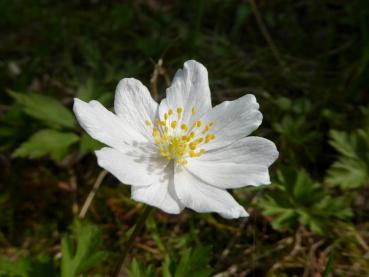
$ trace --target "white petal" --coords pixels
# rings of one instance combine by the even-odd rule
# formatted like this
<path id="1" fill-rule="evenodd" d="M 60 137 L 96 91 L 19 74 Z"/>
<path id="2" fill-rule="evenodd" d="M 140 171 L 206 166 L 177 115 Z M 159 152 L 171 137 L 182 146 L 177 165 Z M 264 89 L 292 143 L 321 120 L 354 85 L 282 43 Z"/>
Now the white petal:
<path id="1" fill-rule="evenodd" d="M 173 178 L 174 168 L 172 163 L 168 165 L 165 178 L 160 182 L 155 183 L 147 187 L 132 187 L 131 196 L 134 200 L 145 203 L 158 208 L 168 213 L 173 214 L 177 214 L 181 212 L 184 207 L 178 198 L 174 189 Z"/>
<path id="2" fill-rule="evenodd" d="M 152 128 L 148 127 L 145 122 L 147 119 L 153 126 L 157 112 L 158 108 L 158 104 L 154 101 L 150 94 L 149 90 L 139 81 L 133 78 L 125 78 L 120 81 L 116 89 L 114 108 L 117 115 L 125 122 L 137 130 L 147 138 L 151 141 L 153 141 L 153 138 L 151 134 Z"/>
<path id="3" fill-rule="evenodd" d="M 185 61 L 183 69 L 178 70 L 175 75 L 171 86 L 166 90 L 166 99 L 168 107 L 173 109 L 175 111 L 179 107 L 183 108 L 182 122 L 190 123 L 190 117 L 192 117 L 192 107 L 195 107 L 196 113 L 192 120 L 194 120 L 202 115 L 211 109 L 211 100 L 207 69 L 201 64 L 193 60 L 190 60 L 186 62 Z"/>
<path id="4" fill-rule="evenodd" d="M 258 137 L 247 137 L 225 147 L 206 152 L 200 157 L 191 159 L 188 165 L 188 170 L 201 179 L 206 182 L 217 187 L 224 188 L 237 188 L 249 185 L 269 184 L 270 180 L 268 168 L 278 157 L 278 152 L 274 143 L 266 139 Z"/>
<path id="5" fill-rule="evenodd" d="M 155 156 L 143 156 L 139 148 L 126 148 L 125 152 L 106 147 L 95 152 L 97 157 L 99 166 L 105 169 L 115 176 L 120 181 L 125 184 L 135 186 L 148 186 L 157 183 L 165 182 L 167 176 L 166 169 L 168 162 L 161 157 Z"/>
<path id="6" fill-rule="evenodd" d="M 248 215 L 244 208 L 238 204 L 232 196 L 225 190 L 208 185 L 182 167 L 177 166 L 175 173 L 174 182 L 175 190 L 180 201 L 187 207 L 201 213 L 208 212 L 215 212 L 226 218 L 233 218 L 246 217 Z"/>
<path id="7" fill-rule="evenodd" d="M 109 146 L 119 149 L 124 149 L 128 143 L 129 144 L 148 141 L 142 135 L 128 125 L 123 123 L 117 116 L 109 111 L 97 101 L 91 101 L 87 103 L 76 98 L 75 97 L 73 109 L 80 124 L 85 131 L 93 138 Z"/>
<path id="8" fill-rule="evenodd" d="M 249 164 L 254 164 L 270 166 L 278 157 L 278 151 L 274 143 L 267 139 L 260 137 L 253 136 L 249 136 L 241 139 L 225 147 L 208 151 L 201 156 L 195 160 L 206 162 L 225 162 Z"/>
<path id="9" fill-rule="evenodd" d="M 245 137 L 259 127 L 262 121 L 262 115 L 258 110 L 259 106 L 254 95 L 249 94 L 233 101 L 226 101 L 216 106 L 201 118 L 202 123 L 205 125 L 210 122 L 214 124 L 209 133 L 215 134 L 216 138 L 204 146 L 205 149 L 213 149 L 222 147 L 242 138 Z"/>

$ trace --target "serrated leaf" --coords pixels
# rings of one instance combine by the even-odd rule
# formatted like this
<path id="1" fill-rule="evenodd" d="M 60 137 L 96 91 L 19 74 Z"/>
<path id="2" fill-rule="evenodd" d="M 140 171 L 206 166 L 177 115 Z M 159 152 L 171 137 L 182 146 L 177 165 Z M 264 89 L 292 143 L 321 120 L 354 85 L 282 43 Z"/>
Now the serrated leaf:
<path id="1" fill-rule="evenodd" d="M 79 137 L 73 133 L 60 132 L 55 130 L 49 129 L 44 129 L 46 130 L 41 130 L 32 135 L 29 140 L 23 143 L 17 148 L 13 154 L 14 157 L 20 157 L 37 158 L 49 155 L 53 159 L 57 161 L 61 160 L 66 156 L 71 145 L 79 140 Z"/>
<path id="2" fill-rule="evenodd" d="M 331 139 L 329 142 L 336 150 L 347 157 L 356 158 L 357 158 L 357 156 L 355 150 L 355 143 L 354 138 L 351 137 L 347 134 L 343 132 L 332 130 L 329 134 Z"/>
<path id="3" fill-rule="evenodd" d="M 274 189 L 267 195 L 262 198 L 258 205 L 262 208 L 264 215 L 270 217 L 273 228 L 277 229 L 294 228 L 299 224 L 306 225 L 314 232 L 318 234 L 322 234 L 328 225 L 339 219 L 346 219 L 352 216 L 350 206 L 346 205 L 344 197 L 331 197 L 328 192 L 320 185 L 314 182 L 308 174 L 304 171 L 297 171 L 290 168 L 283 168 L 277 172 L 277 184 L 273 185 Z"/>
<path id="4" fill-rule="evenodd" d="M 340 186 L 343 188 L 356 188 L 363 185 L 369 181 L 369 135 L 367 131 L 361 130 L 360 129 L 350 134 L 332 130 L 330 134 L 331 139 L 330 143 L 341 155 L 336 162 L 334 162 L 328 171 L 326 179 L 327 183 Z"/>
<path id="5" fill-rule="evenodd" d="M 328 183 L 333 184 L 338 184 L 344 188 L 356 188 L 362 186 L 369 178 L 366 166 L 364 163 L 359 160 L 347 158 L 343 157 L 334 163 L 328 171 L 328 175 L 326 179 Z"/>
<path id="6" fill-rule="evenodd" d="M 77 221 L 74 226 L 74 231 L 76 239 L 76 243 L 73 243 L 71 237 L 67 235 L 63 237 L 61 245 L 62 254 L 61 271 L 61 277 L 77 277 L 87 272 L 100 263 L 107 257 L 107 253 L 102 251 L 97 251 L 101 243 L 101 234 L 98 228 L 94 225 Z"/>
<path id="7" fill-rule="evenodd" d="M 146 266 L 142 263 L 138 261 L 138 260 L 134 258 L 131 263 L 127 266 L 126 271 L 127 275 L 130 277 L 154 277 L 155 275 L 155 271 L 153 266 L 152 265 L 148 266 Z"/>
<path id="8" fill-rule="evenodd" d="M 38 94 L 34 93 L 28 93 L 28 94 L 9 91 L 9 93 L 22 107 L 24 112 L 28 114 L 28 115 L 41 121 L 48 126 L 54 128 L 68 128 L 72 129 L 76 127 L 76 122 L 74 117 L 72 113 L 65 106 L 55 99 L 51 97 Z"/>

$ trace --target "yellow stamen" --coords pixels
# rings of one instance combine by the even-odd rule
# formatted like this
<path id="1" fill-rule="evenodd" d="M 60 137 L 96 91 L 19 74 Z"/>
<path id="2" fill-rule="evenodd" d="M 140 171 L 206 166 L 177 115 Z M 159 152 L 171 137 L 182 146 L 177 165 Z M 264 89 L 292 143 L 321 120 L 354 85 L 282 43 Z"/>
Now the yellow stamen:
<path id="1" fill-rule="evenodd" d="M 158 130 L 155 126 L 153 129 L 152 135 L 155 136 L 157 136 L 159 131 Z"/>
<path id="2" fill-rule="evenodd" d="M 195 115 L 196 111 L 195 107 L 192 107 L 192 115 Z"/>
<path id="3" fill-rule="evenodd" d="M 188 161 L 186 160 L 177 160 L 177 163 L 183 165 L 187 165 L 188 163 Z"/>
<path id="4" fill-rule="evenodd" d="M 215 139 L 217 137 L 213 134 L 208 134 L 205 138 L 205 143 L 209 143 L 208 142 Z"/>
<path id="5" fill-rule="evenodd" d="M 195 150 L 197 146 L 196 142 L 191 142 L 189 145 L 189 146 L 191 150 Z"/>
<path id="6" fill-rule="evenodd" d="M 183 131 L 187 131 L 188 130 L 188 126 L 185 124 L 181 124 L 181 128 Z"/>
<path id="7" fill-rule="evenodd" d="M 188 164 L 187 158 L 189 157 L 194 158 L 199 157 L 205 153 L 205 149 L 199 149 L 198 146 L 211 141 L 215 139 L 215 135 L 208 133 L 213 126 L 213 122 L 208 122 L 204 127 L 201 120 L 197 120 L 193 122 L 193 130 L 188 134 L 189 126 L 185 123 L 180 123 L 181 116 L 185 113 L 182 107 L 178 107 L 174 110 L 177 114 L 177 118 L 170 118 L 174 111 L 170 109 L 164 113 L 162 120 L 155 119 L 154 124 L 149 120 L 145 120 L 146 125 L 152 127 L 152 135 L 156 144 L 159 148 L 160 155 L 167 160 L 173 160 L 178 164 L 184 166 Z M 193 105 L 191 112 L 192 116 L 196 114 L 196 109 Z M 203 130 L 198 129 L 203 125 Z M 177 125 L 181 129 L 177 131 Z M 169 132 L 170 127 L 174 131 Z"/>
<path id="8" fill-rule="evenodd" d="M 208 125 L 203 129 L 202 134 L 203 134 L 207 133 L 209 130 L 209 126 Z"/>

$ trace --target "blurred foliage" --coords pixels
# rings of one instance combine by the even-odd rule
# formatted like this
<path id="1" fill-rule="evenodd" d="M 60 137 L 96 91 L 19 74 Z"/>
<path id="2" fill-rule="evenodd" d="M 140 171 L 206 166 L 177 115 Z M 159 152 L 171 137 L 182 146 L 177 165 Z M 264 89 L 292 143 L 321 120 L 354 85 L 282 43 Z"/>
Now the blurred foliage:
<path id="1" fill-rule="evenodd" d="M 287 168 L 277 172 L 276 184 L 272 185 L 272 191 L 266 194 L 264 198 L 258 204 L 263 210 L 263 214 L 273 219 L 272 226 L 277 229 L 290 228 L 296 228 L 299 223 L 308 226 L 314 233 L 323 234 L 323 228 L 333 224 L 338 219 L 347 219 L 351 217 L 352 213 L 349 207 L 345 202 L 343 197 L 331 196 L 329 191 L 325 189 L 320 183 L 315 183 L 305 171 L 297 171 L 291 168 Z"/>
<path id="2" fill-rule="evenodd" d="M 34 277 L 51 276 L 49 277 L 57 276 L 54 271 L 52 259 L 48 256 L 40 256 L 35 259 L 32 259 L 28 257 L 23 257 L 14 262 L 7 259 L 3 257 L 0 258 L 0 276 L 9 277 Z"/>
<path id="3" fill-rule="evenodd" d="M 55 99 L 50 97 L 39 95 L 35 93 L 29 94 L 18 93 L 10 91 L 9 93 L 16 101 L 21 106 L 23 111 L 30 116 L 41 121 L 45 124 L 51 127 L 58 128 L 71 128 L 75 127 L 75 120 L 73 114 L 65 107 L 59 102 Z"/>
<path id="4" fill-rule="evenodd" d="M 328 172 L 327 182 L 333 184 L 339 185 L 343 188 L 356 188 L 369 183 L 369 129 L 365 130 L 361 129 L 353 133 L 349 134 L 333 130 L 330 133 L 331 139 L 330 143 L 341 155 L 339 159 L 335 162 L 332 165 Z"/>
<path id="5" fill-rule="evenodd" d="M 161 266 L 161 276 L 168 277 L 178 277 L 195 276 L 204 277 L 211 276 L 212 269 L 209 264 L 210 258 L 210 252 L 208 248 L 201 246 L 196 247 L 198 248 L 192 249 L 186 249 L 177 262 L 173 261 L 173 256 L 166 255 L 163 262 Z M 128 266 L 126 271 L 129 277 L 147 277 L 156 276 L 153 265 L 147 266 L 140 262 L 135 259 L 134 258 L 129 266 Z"/>
<path id="6" fill-rule="evenodd" d="M 212 271 L 209 265 L 210 257 L 210 250 L 204 247 L 199 246 L 195 249 L 187 249 L 182 255 L 179 260 L 177 264 L 175 264 L 170 256 L 166 255 L 163 266 L 163 276 L 168 277 L 175 277 L 196 276 L 203 277 L 210 276 Z"/>
<path id="7" fill-rule="evenodd" d="M 74 228 L 77 242 L 75 246 L 69 236 L 64 236 L 61 242 L 61 252 L 62 256 L 61 267 L 61 277 L 77 277 L 81 275 L 86 273 L 100 263 L 107 257 L 107 253 L 102 251 L 98 251 L 97 248 L 101 243 L 101 235 L 99 231 L 96 226 L 85 223 L 81 223 L 76 220 Z"/>
<path id="8" fill-rule="evenodd" d="M 0 115 L 0 276 L 60 276 L 106 276 L 112 269 L 139 213 L 140 205 L 129 198 L 129 188 L 119 185 L 116 179 L 108 175 L 98 192 L 87 215 L 89 223 L 75 221 L 78 213 L 100 172 L 92 152 L 102 145 L 90 138 L 77 124 L 71 109 L 74 96 L 87 101 L 96 99 L 108 107 L 112 106 L 115 86 L 122 77 L 136 77 L 150 88 L 150 77 L 159 58 L 163 58 L 164 76 L 160 76 L 158 84 L 159 97 L 164 97 L 166 82 L 187 59 L 197 59 L 208 68 L 213 104 L 237 98 L 246 93 L 254 93 L 259 102 L 265 120 L 256 134 L 275 141 L 280 153 L 279 159 L 271 169 L 272 185 L 236 190 L 232 192 L 251 215 L 248 221 L 228 221 L 211 214 L 199 215 L 186 210 L 177 217 L 158 212 L 148 218 L 143 234 L 136 240 L 125 269 L 128 276 L 207 276 L 220 273 L 231 276 L 369 276 L 369 205 L 369 24 L 369 0 L 342 1 L 326 0 L 319 1 L 285 0 L 255 1 L 263 21 L 277 52 L 265 38 L 250 1 L 170 1 L 74 0 L 66 1 L 38 0 L 0 0 Z"/>
<path id="9" fill-rule="evenodd" d="M 75 134 L 71 133 L 65 133 L 50 129 L 44 129 L 37 132 L 31 136 L 29 140 L 21 144 L 19 148 L 14 151 L 13 156 L 16 157 L 21 157 L 38 158 L 49 154 L 51 158 L 57 161 L 65 157 L 68 152 L 68 147 L 79 139 Z"/>

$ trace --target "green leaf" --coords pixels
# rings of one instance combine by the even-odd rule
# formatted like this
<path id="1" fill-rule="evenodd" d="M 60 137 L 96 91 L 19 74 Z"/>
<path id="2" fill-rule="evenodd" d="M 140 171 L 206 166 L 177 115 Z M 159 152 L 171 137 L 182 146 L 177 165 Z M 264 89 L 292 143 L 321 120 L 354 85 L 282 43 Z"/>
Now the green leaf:
<path id="1" fill-rule="evenodd" d="M 37 158 L 42 157 L 48 155 L 54 160 L 59 161 L 63 159 L 68 153 L 69 148 L 71 145 L 79 140 L 79 137 L 73 133 L 69 133 L 61 132 L 55 130 L 49 129 L 44 129 L 46 130 L 41 130 L 31 136 L 28 141 L 24 142 L 19 147 L 13 154 L 14 157 L 20 157 Z"/>
<path id="2" fill-rule="evenodd" d="M 258 204 L 264 215 L 271 218 L 271 224 L 276 230 L 293 229 L 299 224 L 307 226 L 314 232 L 321 235 L 327 228 L 331 224 L 338 220 L 342 220 L 352 217 L 352 212 L 344 197 L 331 196 L 329 192 L 319 184 L 313 181 L 309 175 L 304 170 L 297 171 L 291 168 L 283 168 L 277 172 L 278 180 L 273 184 L 271 192 L 266 195 L 260 200 Z"/>
<path id="3" fill-rule="evenodd" d="M 54 270 L 53 260 L 50 256 L 46 255 L 42 255 L 37 257 L 36 261 L 33 261 L 32 266 L 32 270 L 30 276 L 35 277 L 42 277 L 46 276 L 50 277 L 57 276 L 55 269 Z"/>
<path id="4" fill-rule="evenodd" d="M 211 275 L 212 270 L 209 265 L 210 255 L 210 249 L 207 247 L 199 246 L 193 250 L 189 249 L 184 252 L 175 271 L 174 277 L 185 277 L 189 276 L 206 277 Z"/>
<path id="5" fill-rule="evenodd" d="M 173 277 L 173 276 L 171 272 L 171 263 L 172 265 L 170 257 L 167 253 L 167 256 L 166 254 L 163 262 L 162 265 L 162 273 L 163 277 Z"/>
<path id="6" fill-rule="evenodd" d="M 351 137 L 346 133 L 333 130 L 331 131 L 330 132 L 330 136 L 331 140 L 329 142 L 336 150 L 346 157 L 357 158 L 357 156 L 355 152 L 355 137 L 351 136 Z"/>
<path id="7" fill-rule="evenodd" d="M 134 258 L 131 263 L 127 266 L 126 271 L 127 275 L 130 277 L 154 277 L 155 275 L 155 271 L 153 266 L 152 265 L 148 266 L 146 266 L 142 263 L 138 261 L 138 260 Z"/>
<path id="8" fill-rule="evenodd" d="M 0 276 L 4 276 L 11 277 L 11 276 L 18 277 L 42 277 L 46 276 L 50 277 L 57 276 L 53 266 L 53 262 L 50 256 L 43 256 L 41 255 L 33 259 L 29 257 L 22 257 L 15 261 L 11 261 L 4 257 L 0 257 Z"/>
<path id="9" fill-rule="evenodd" d="M 329 277 L 330 275 L 333 271 L 333 254 L 331 254 L 328 259 L 325 269 L 323 273 L 323 277 Z"/>
<path id="10" fill-rule="evenodd" d="M 146 223 L 146 227 L 150 233 L 159 249 L 161 251 L 165 252 L 165 247 L 160 237 L 160 234 L 157 226 L 156 221 L 152 215 L 150 215 L 146 220 L 145 225 Z"/>
<path id="11" fill-rule="evenodd" d="M 48 126 L 54 128 L 60 128 L 64 127 L 72 129 L 76 128 L 76 122 L 74 117 L 72 113 L 59 101 L 51 97 L 38 94 L 34 93 L 28 93 L 28 94 L 9 91 L 9 93 L 22 107 L 24 112 L 28 114 L 28 115 L 41 121 Z"/>
<path id="12" fill-rule="evenodd" d="M 368 131 L 360 130 L 360 129 L 350 134 L 333 130 L 330 133 L 330 144 L 341 154 L 336 162 L 334 162 L 328 171 L 326 179 L 327 183 L 340 186 L 347 189 L 356 188 L 362 186 L 369 181 L 369 135 Z"/>
<path id="13" fill-rule="evenodd" d="M 92 224 L 76 221 L 74 225 L 74 232 L 76 239 L 76 247 L 69 235 L 64 236 L 61 243 L 62 256 L 61 269 L 61 277 L 77 277 L 87 272 L 107 258 L 107 253 L 102 251 L 97 251 L 101 243 L 101 234 L 98 228 Z"/>
<path id="14" fill-rule="evenodd" d="M 362 186 L 368 179 L 368 172 L 366 166 L 362 161 L 355 159 L 346 158 L 342 157 L 332 165 L 328 171 L 328 175 L 326 181 L 331 184 L 337 184 L 344 188 L 356 188 Z"/>
<path id="15" fill-rule="evenodd" d="M 4 257 L 0 257 L 0 276 L 17 277 L 30 277 L 31 267 L 31 263 L 29 259 L 25 258 L 21 258 L 15 262 L 11 261 Z"/>

